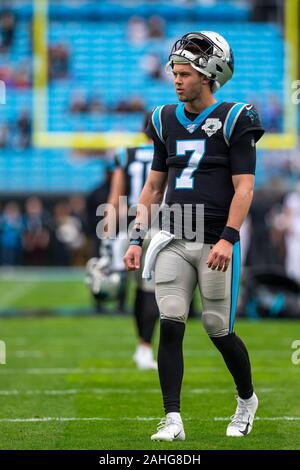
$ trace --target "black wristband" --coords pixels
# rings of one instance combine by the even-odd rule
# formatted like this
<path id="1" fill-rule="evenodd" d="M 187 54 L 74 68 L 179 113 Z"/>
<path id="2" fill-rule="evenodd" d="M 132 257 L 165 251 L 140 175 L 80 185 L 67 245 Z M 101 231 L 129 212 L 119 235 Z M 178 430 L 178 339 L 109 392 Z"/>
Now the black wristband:
<path id="1" fill-rule="evenodd" d="M 240 239 L 239 235 L 239 231 L 231 227 L 227 226 L 226 226 L 223 231 L 220 237 L 220 239 L 223 239 L 233 244 Z"/>
<path id="2" fill-rule="evenodd" d="M 147 231 L 143 229 L 138 226 L 134 226 L 132 230 L 130 236 L 130 240 L 129 244 L 132 245 L 136 245 L 142 247 L 143 243 L 147 233 Z"/>

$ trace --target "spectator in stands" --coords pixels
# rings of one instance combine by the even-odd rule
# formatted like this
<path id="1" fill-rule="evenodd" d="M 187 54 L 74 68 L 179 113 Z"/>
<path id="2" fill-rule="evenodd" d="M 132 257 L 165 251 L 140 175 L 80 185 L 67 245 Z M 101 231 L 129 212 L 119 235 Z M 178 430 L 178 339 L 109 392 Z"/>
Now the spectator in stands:
<path id="1" fill-rule="evenodd" d="M 24 224 L 23 241 L 24 264 L 28 265 L 41 266 L 48 264 L 47 253 L 49 242 L 49 235 L 50 219 L 48 214 L 44 211 L 42 203 L 40 199 L 36 197 L 31 197 L 26 201 L 25 206 Z"/>
<path id="2" fill-rule="evenodd" d="M 4 81 L 6 86 L 9 88 L 24 89 L 30 87 L 32 83 L 31 76 L 31 68 L 32 68 L 31 64 L 28 60 L 24 60 L 19 64 L 14 64 L 14 66 L 7 64 L 1 64 L 0 69 L 0 80 Z"/>
<path id="3" fill-rule="evenodd" d="M 152 39 L 161 39 L 165 37 L 165 23 L 163 19 L 159 16 L 152 16 L 149 18 L 148 25 L 148 37 Z"/>
<path id="4" fill-rule="evenodd" d="M 300 284 L 300 183 L 298 183 L 295 190 L 289 193 L 284 200 L 283 211 L 283 217 L 282 225 L 285 230 L 285 242 L 286 254 L 285 265 L 288 276 L 295 280 Z"/>
<path id="5" fill-rule="evenodd" d="M 100 114 L 104 112 L 105 112 L 106 108 L 102 101 L 98 97 L 94 96 L 89 100 L 88 107 L 90 113 L 96 114 Z"/>
<path id="6" fill-rule="evenodd" d="M 5 11 L 0 12 L 0 53 L 4 53 L 8 51 L 12 45 L 14 37 L 16 24 L 16 20 L 15 15 L 12 11 L 8 10 L 3 10 Z"/>
<path id="7" fill-rule="evenodd" d="M 88 221 L 87 223 L 86 205 L 86 201 L 84 197 L 79 194 L 77 195 L 73 195 L 69 200 L 71 215 L 76 218 L 78 219 L 82 226 L 83 232 L 87 234 L 87 229 Z"/>
<path id="8" fill-rule="evenodd" d="M 266 129 L 270 132 L 278 133 L 282 131 L 283 109 L 276 95 L 270 95 L 266 106 L 263 107 L 262 118 L 265 125 Z"/>
<path id="9" fill-rule="evenodd" d="M 115 111 L 121 113 L 127 113 L 131 111 L 131 109 L 130 102 L 129 102 L 125 100 L 121 100 L 116 106 Z"/>
<path id="10" fill-rule="evenodd" d="M 74 114 L 88 113 L 99 114 L 103 113 L 107 109 L 103 103 L 98 96 L 92 96 L 88 99 L 86 92 L 83 90 L 76 90 L 73 94 L 71 98 L 71 102 L 69 107 L 69 111 Z"/>
<path id="11" fill-rule="evenodd" d="M 8 202 L 4 208 L 0 221 L 0 245 L 1 265 L 14 266 L 21 264 L 22 258 L 22 237 L 23 225 L 22 218 L 19 206 L 14 202 Z"/>
<path id="12" fill-rule="evenodd" d="M 71 98 L 71 102 L 70 104 L 69 111 L 74 114 L 76 114 L 87 113 L 89 110 L 89 106 L 86 94 L 83 90 L 75 90 Z"/>
<path id="13" fill-rule="evenodd" d="M 73 251 L 81 247 L 84 241 L 81 223 L 76 217 L 72 216 L 70 206 L 68 202 L 60 202 L 54 206 L 53 225 L 50 235 L 50 254 L 51 264 L 58 266 L 70 266 L 72 262 Z"/>
<path id="14" fill-rule="evenodd" d="M 141 61 L 141 67 L 146 74 L 147 75 L 153 79 L 159 80 L 164 79 L 163 68 L 160 57 L 158 54 L 154 53 L 150 53 L 145 55 Z"/>
<path id="15" fill-rule="evenodd" d="M 271 241 L 274 248 L 274 257 L 273 264 L 281 267 L 283 275 L 285 272 L 286 249 L 285 244 L 285 229 L 284 224 L 285 216 L 282 207 L 284 196 L 281 189 L 279 192 L 275 191 L 272 196 L 273 202 L 272 208 L 269 214 L 268 218 L 271 230 Z M 268 192 L 272 193 L 272 186 L 276 186 L 277 183 L 274 184 L 274 180 L 268 184 Z"/>
<path id="16" fill-rule="evenodd" d="M 96 216 L 96 212 L 99 205 L 104 204 L 107 202 L 110 190 L 112 174 L 112 170 L 108 167 L 105 174 L 104 182 L 93 190 L 87 197 L 86 204 L 87 210 L 88 230 L 90 238 L 92 242 L 91 252 L 90 255 L 99 257 L 99 251 L 101 240 L 97 237 L 96 232 L 96 226 L 101 220 L 100 216 Z"/>
<path id="17" fill-rule="evenodd" d="M 9 132 L 7 123 L 2 123 L 0 126 L 0 148 L 3 149 L 7 147 L 8 146 Z"/>
<path id="18" fill-rule="evenodd" d="M 120 101 L 117 105 L 115 109 L 116 112 L 125 113 L 142 113 L 146 111 L 145 105 L 142 99 L 138 97 L 135 97 L 128 101 L 124 100 Z"/>
<path id="19" fill-rule="evenodd" d="M 31 77 L 31 72 L 32 64 L 28 61 L 24 60 L 22 63 L 17 65 L 13 71 L 12 78 L 12 83 L 11 83 L 14 88 L 21 89 L 25 89 L 30 87 L 32 82 Z"/>
<path id="20" fill-rule="evenodd" d="M 66 44 L 57 44 L 56 45 L 49 47 L 49 53 L 48 51 L 49 59 L 49 80 L 60 79 L 64 79 L 68 77 L 69 73 L 69 50 Z"/>
<path id="21" fill-rule="evenodd" d="M 6 64 L 1 64 L 0 67 L 0 80 L 4 81 L 7 88 L 8 87 L 13 87 L 14 85 L 14 71 L 12 67 L 10 65 Z"/>
<path id="22" fill-rule="evenodd" d="M 249 211 L 249 216 L 251 227 L 250 244 L 246 264 L 252 266 L 276 264 L 276 258 L 274 255 L 274 248 L 271 242 L 271 232 L 268 218 L 273 205 L 273 201 L 269 196 L 269 194 L 261 189 L 257 189 L 255 193 L 253 201 Z"/>
<path id="23" fill-rule="evenodd" d="M 252 0 L 252 14 L 251 21 L 262 21 L 272 23 L 278 22 L 277 21 L 280 16 L 279 12 L 281 7 L 281 3 L 276 0 Z"/>
<path id="24" fill-rule="evenodd" d="M 128 39 L 131 44 L 132 45 L 136 46 L 140 46 L 144 44 L 148 36 L 148 30 L 147 25 L 144 19 L 140 17 L 134 16 L 132 17 L 131 17 L 128 23 Z"/>
<path id="25" fill-rule="evenodd" d="M 88 223 L 86 209 L 86 201 L 84 197 L 80 195 L 74 195 L 69 199 L 70 209 L 71 216 L 75 218 L 80 226 L 81 230 L 80 239 L 81 237 L 81 243 L 74 247 L 72 251 L 72 265 L 79 266 L 85 264 L 86 260 L 89 255 L 87 239 L 88 231 Z"/>
<path id="26" fill-rule="evenodd" d="M 146 112 L 146 108 L 144 103 L 142 99 L 138 97 L 134 97 L 131 101 L 130 105 L 131 107 L 130 111 L 134 113 L 138 113 L 138 112 L 142 113 Z"/>
<path id="27" fill-rule="evenodd" d="M 13 144 L 15 148 L 19 150 L 23 150 L 31 147 L 31 133 L 32 129 L 31 118 L 28 111 L 24 109 L 21 113 L 17 119 L 16 126 L 16 131 L 13 137 Z"/>

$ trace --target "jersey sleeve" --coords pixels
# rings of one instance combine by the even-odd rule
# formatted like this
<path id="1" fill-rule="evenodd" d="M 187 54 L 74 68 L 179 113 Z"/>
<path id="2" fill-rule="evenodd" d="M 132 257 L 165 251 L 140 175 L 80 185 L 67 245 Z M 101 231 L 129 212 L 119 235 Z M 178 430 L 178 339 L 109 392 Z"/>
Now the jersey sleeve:
<path id="1" fill-rule="evenodd" d="M 127 164 L 128 157 L 127 150 L 126 148 L 119 148 L 116 153 L 115 155 L 114 162 L 115 163 L 114 168 L 120 168 L 125 169 L 125 168 Z"/>
<path id="2" fill-rule="evenodd" d="M 253 134 L 251 130 L 251 132 L 247 132 L 241 135 L 239 139 L 235 140 L 233 144 L 230 147 L 229 154 L 230 166 L 232 175 L 251 174 L 255 175 L 256 161 L 256 152 L 255 139 Z"/>
<path id="3" fill-rule="evenodd" d="M 229 112 L 226 120 L 225 133 L 225 138 L 231 147 L 232 145 L 245 134 L 250 132 L 253 136 L 256 143 L 263 136 L 264 132 L 260 119 L 259 115 L 256 109 L 253 105 L 249 104 L 238 103 L 233 106 Z"/>
<path id="4" fill-rule="evenodd" d="M 154 146 L 154 151 L 151 169 L 156 171 L 167 172 L 168 168 L 166 162 L 168 156 L 166 148 L 162 134 L 161 111 L 162 107 L 157 107 L 153 112 L 149 120 L 146 132 L 149 137 L 153 140 Z"/>

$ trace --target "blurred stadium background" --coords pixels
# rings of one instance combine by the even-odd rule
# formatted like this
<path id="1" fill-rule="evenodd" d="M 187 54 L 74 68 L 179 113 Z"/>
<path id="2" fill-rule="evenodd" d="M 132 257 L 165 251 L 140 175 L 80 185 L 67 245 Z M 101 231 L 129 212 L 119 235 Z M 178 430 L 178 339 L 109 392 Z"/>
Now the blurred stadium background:
<path id="1" fill-rule="evenodd" d="M 250 436 L 246 443 L 229 443 L 222 437 L 215 439 L 216 422 L 229 414 L 225 405 L 203 417 L 202 403 L 210 401 L 208 387 L 215 393 L 232 393 L 227 375 L 215 378 L 215 370 L 224 370 L 217 354 L 211 350 L 197 319 L 192 319 L 186 342 L 187 354 L 186 392 L 189 397 L 186 414 L 192 416 L 194 403 L 205 424 L 205 433 L 200 418 L 201 442 L 195 430 L 192 441 L 183 445 L 176 443 L 178 448 L 300 448 L 299 410 L 296 405 L 296 374 L 300 370 L 291 363 L 291 343 L 297 339 L 300 316 L 300 178 L 298 107 L 292 99 L 298 74 L 298 0 L 221 0 L 174 0 L 170 2 L 150 0 L 0 0 L 0 78 L 1 82 L 0 134 L 0 338 L 7 346 L 7 365 L 0 365 L 2 378 L 0 398 L 3 403 L 0 420 L 6 432 L 0 448 L 147 448 L 150 431 L 160 413 L 159 387 L 155 373 L 137 373 L 131 360 L 134 343 L 134 328 L 127 315 L 132 305 L 132 281 L 128 281 L 125 305 L 106 303 L 103 307 L 108 315 L 94 316 L 96 309 L 84 284 L 84 266 L 88 258 L 97 253 L 95 209 L 108 195 L 114 150 L 119 147 L 142 142 L 141 125 L 144 113 L 161 104 L 177 101 L 171 82 L 163 69 L 171 46 L 176 38 L 191 30 L 216 30 L 227 38 L 235 54 L 235 75 L 218 95 L 219 99 L 254 103 L 257 107 L 267 132 L 259 145 L 257 162 L 256 195 L 243 231 L 243 276 L 239 309 L 241 329 L 254 357 L 254 368 L 265 407 L 262 412 L 261 434 Z M 120 430 L 131 426 L 135 441 L 120 439 L 114 432 L 117 416 L 122 416 Z M 149 424 L 143 405 L 137 405 L 137 392 L 150 409 Z M 96 438 L 103 417 L 108 435 Z M 26 420 L 37 420 L 29 428 Z M 278 391 L 286 394 L 284 404 Z M 118 390 L 125 398 L 120 404 Z M 199 299 L 196 308 L 201 311 Z"/>

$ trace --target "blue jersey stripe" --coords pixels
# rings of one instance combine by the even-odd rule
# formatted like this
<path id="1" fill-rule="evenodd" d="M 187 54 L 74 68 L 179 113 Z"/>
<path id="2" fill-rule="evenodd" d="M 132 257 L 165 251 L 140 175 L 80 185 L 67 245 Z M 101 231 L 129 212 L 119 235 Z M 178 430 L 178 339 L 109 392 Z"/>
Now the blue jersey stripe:
<path id="1" fill-rule="evenodd" d="M 120 148 L 118 152 L 118 161 L 119 165 L 124 169 L 127 163 L 127 150 L 124 148 Z"/>
<path id="2" fill-rule="evenodd" d="M 156 131 L 157 135 L 164 144 L 164 140 L 162 134 L 162 130 L 161 113 L 163 106 L 158 106 L 154 111 L 152 115 L 152 122 Z"/>
<path id="3" fill-rule="evenodd" d="M 233 333 L 233 329 L 236 312 L 238 298 L 238 294 L 240 277 L 240 266 L 241 262 L 240 255 L 240 242 L 236 242 L 233 247 L 232 268 L 232 272 L 231 295 L 231 304 L 229 328 L 229 333 Z"/>
<path id="4" fill-rule="evenodd" d="M 228 142 L 233 131 L 236 121 L 237 116 L 245 105 L 244 103 L 237 103 L 230 109 L 226 124 L 225 133 L 225 135 Z"/>

